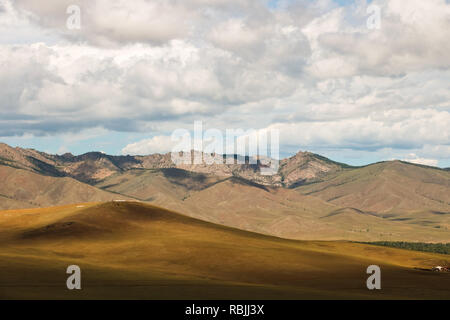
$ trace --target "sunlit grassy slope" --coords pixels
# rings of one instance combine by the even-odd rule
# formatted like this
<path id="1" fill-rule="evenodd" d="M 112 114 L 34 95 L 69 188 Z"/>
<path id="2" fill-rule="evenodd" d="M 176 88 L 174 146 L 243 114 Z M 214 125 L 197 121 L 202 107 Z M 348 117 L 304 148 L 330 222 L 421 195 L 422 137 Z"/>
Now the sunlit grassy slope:
<path id="1" fill-rule="evenodd" d="M 8 211 L 0 211 L 0 299 L 27 298 L 98 299 L 102 298 L 185 299 L 274 299 L 347 298 L 365 299 L 400 298 L 429 298 L 450 299 L 450 274 L 428 272 L 420 269 L 450 264 L 450 256 L 344 242 L 292 241 L 239 230 L 201 221 L 145 204 L 133 202 L 109 202 L 84 204 L 52 208 Z M 82 270 L 82 291 L 68 291 L 65 286 L 67 265 L 78 264 Z M 382 291 L 369 291 L 366 287 L 366 267 L 374 263 L 382 268 Z"/>

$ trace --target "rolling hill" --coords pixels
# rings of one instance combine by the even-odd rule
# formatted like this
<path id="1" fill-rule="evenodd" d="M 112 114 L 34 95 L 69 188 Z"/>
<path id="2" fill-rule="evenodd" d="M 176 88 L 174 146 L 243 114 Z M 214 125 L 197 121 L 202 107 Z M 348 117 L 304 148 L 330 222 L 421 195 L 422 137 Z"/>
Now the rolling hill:
<path id="1" fill-rule="evenodd" d="M 293 241 L 247 232 L 202 221 L 142 203 L 124 202 L 108 202 L 39 209 L 3 211 L 0 215 L 0 269 L 0 299 L 56 298 L 61 299 L 306 299 L 384 299 L 399 298 L 432 299 L 450 299 L 450 274 L 425 271 L 434 266 L 450 264 L 450 256 L 345 242 Z M 82 271 L 82 290 L 68 291 L 65 286 L 67 265 L 79 265 Z M 374 263 L 382 268 L 382 290 L 369 291 L 366 287 L 366 268 Z"/>
<path id="2" fill-rule="evenodd" d="M 187 198 L 191 194 L 209 187 L 218 182 L 227 179 L 224 177 L 200 173 L 191 172 L 175 168 L 165 168 L 161 169 L 131 169 L 122 174 L 116 174 L 95 185 L 102 189 L 107 190 L 126 195 L 145 201 L 153 201 L 161 197 L 165 198 L 169 197 L 180 200 Z"/>
<path id="3" fill-rule="evenodd" d="M 445 229 L 447 233 L 450 226 L 450 172 L 443 170 L 397 161 L 375 164 L 345 172 L 333 178 L 323 182 L 302 186 L 296 189 L 299 193 L 316 197 L 335 205 L 342 207 L 355 209 L 368 214 L 373 214 L 392 221 L 402 221 L 406 223 Z"/>
<path id="4" fill-rule="evenodd" d="M 382 213 L 361 210 L 348 205 L 334 204 L 330 199 L 301 193 L 302 188 L 292 189 L 263 186 L 242 178 L 234 177 L 219 177 L 206 174 L 194 173 L 178 169 L 173 168 L 154 170 L 130 170 L 125 173 L 112 176 L 97 184 L 99 188 L 138 199 L 203 220 L 251 231 L 285 238 L 305 240 L 326 240 L 393 241 L 450 242 L 446 214 L 440 215 L 434 211 L 432 223 L 422 223 L 405 219 L 397 219 Z M 345 171 L 336 175 L 336 179 L 352 172 L 354 171 Z M 423 213 L 416 213 L 418 220 L 421 216 Z M 401 214 L 409 214 L 404 209 Z M 319 185 L 311 184 L 304 188 Z"/>
<path id="5" fill-rule="evenodd" d="M 368 241 L 391 240 L 435 242 L 450 242 L 450 234 L 445 221 L 440 215 L 436 215 L 435 223 L 439 223 L 440 228 L 436 228 L 434 224 L 413 224 L 409 221 L 391 219 L 375 213 L 365 212 L 357 209 L 340 206 L 309 195 L 303 195 L 295 190 L 279 188 L 270 189 L 258 188 L 233 178 L 221 182 L 198 192 L 184 200 L 185 213 L 201 219 L 247 230 L 291 239 L 310 240 L 347 240 Z"/>
<path id="6" fill-rule="evenodd" d="M 101 201 L 105 201 L 117 199 L 131 199 L 128 197 L 104 191 L 92 186 L 90 186 L 68 177 L 57 177 L 45 176 L 26 170 L 0 165 L 0 202 L 0 209 L 15 209 L 35 207 L 45 207 L 71 203 Z"/>

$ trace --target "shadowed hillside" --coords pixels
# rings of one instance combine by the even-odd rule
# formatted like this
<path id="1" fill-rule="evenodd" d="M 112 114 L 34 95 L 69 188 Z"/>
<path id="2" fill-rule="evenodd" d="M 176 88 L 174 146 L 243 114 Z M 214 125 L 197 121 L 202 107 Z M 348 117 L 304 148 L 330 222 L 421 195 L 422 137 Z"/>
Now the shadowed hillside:
<path id="1" fill-rule="evenodd" d="M 450 275 L 418 270 L 450 263 L 449 256 L 343 242 L 300 242 L 265 236 L 211 224 L 141 203 L 113 202 L 102 204 L 88 204 L 55 208 L 8 211 L 0 212 L 0 265 L 1 271 L 0 298 L 144 298 L 156 299 L 179 298 L 187 299 L 216 298 L 250 299 L 373 298 L 450 298 Z M 82 291 L 70 291 L 65 288 L 65 269 L 73 263 L 82 268 Z M 382 268 L 383 290 L 375 292 L 366 289 L 366 267 L 376 263 Z"/>
<path id="2" fill-rule="evenodd" d="M 191 172 L 175 168 L 166 168 L 162 169 L 152 169 L 148 170 L 142 169 L 137 169 L 129 170 L 122 174 L 117 174 L 110 177 L 95 185 L 102 189 L 112 191 L 118 193 L 128 195 L 146 201 L 152 201 L 162 196 L 170 197 L 181 200 L 186 198 L 191 194 L 209 187 L 216 183 L 225 179 L 224 177 L 219 177 L 212 175 Z"/>

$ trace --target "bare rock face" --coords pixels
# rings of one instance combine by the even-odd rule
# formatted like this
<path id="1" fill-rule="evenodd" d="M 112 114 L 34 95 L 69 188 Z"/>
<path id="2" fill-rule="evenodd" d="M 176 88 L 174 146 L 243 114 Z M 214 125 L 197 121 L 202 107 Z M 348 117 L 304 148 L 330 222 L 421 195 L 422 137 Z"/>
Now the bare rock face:
<path id="1" fill-rule="evenodd" d="M 261 168 L 265 166 L 255 159 L 252 163 L 248 158 L 235 156 L 231 155 L 232 160 L 225 160 L 225 156 L 221 155 L 210 155 L 220 159 L 213 164 L 208 164 L 204 161 L 199 164 L 185 164 L 186 163 L 175 164 L 176 168 L 198 173 L 213 174 L 219 176 L 227 177 L 236 176 L 263 185 L 275 187 L 295 187 L 307 183 L 319 181 L 326 176 L 345 170 L 346 166 L 332 161 L 328 159 L 312 153 L 306 152 L 300 152 L 290 158 L 279 161 L 279 169 L 277 173 L 272 175 L 261 175 Z M 205 155 L 197 152 L 191 152 L 192 162 L 193 163 L 194 157 L 199 157 L 205 160 Z M 169 165 L 170 161 L 166 160 L 165 164 Z"/>
<path id="2" fill-rule="evenodd" d="M 331 174 L 344 170 L 344 166 L 328 159 L 309 152 L 301 152 L 301 151 L 291 158 L 281 160 L 279 174 L 284 186 L 289 187 L 297 186 L 306 183 L 318 181 L 325 176 Z"/>

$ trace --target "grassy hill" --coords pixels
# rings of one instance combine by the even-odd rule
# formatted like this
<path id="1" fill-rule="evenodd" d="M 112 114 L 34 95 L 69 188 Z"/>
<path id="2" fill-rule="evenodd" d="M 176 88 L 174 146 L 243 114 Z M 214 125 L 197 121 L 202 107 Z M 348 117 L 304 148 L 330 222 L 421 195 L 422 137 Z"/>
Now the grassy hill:
<path id="1" fill-rule="evenodd" d="M 353 208 L 340 206 L 310 195 L 303 195 L 294 190 L 277 188 L 265 190 L 247 185 L 237 184 L 229 180 L 216 184 L 193 195 L 184 201 L 184 208 L 190 208 L 191 215 L 201 219 L 257 232 L 279 236 L 285 238 L 308 240 L 344 240 L 377 241 L 384 240 L 436 242 L 450 242 L 450 235 L 445 224 L 445 215 L 441 216 L 435 214 L 435 222 L 443 224 L 441 228 L 437 228 L 433 225 L 412 224 L 407 221 L 391 219 L 371 212 L 367 212 Z"/>
<path id="2" fill-rule="evenodd" d="M 206 174 L 191 172 L 175 168 L 164 168 L 160 169 L 135 169 L 129 170 L 121 174 L 116 174 L 95 185 L 102 189 L 130 196 L 146 201 L 153 201 L 163 194 L 170 197 L 181 200 L 187 198 L 190 194 L 208 187 L 227 178 Z"/>
<path id="3" fill-rule="evenodd" d="M 130 170 L 122 174 L 115 175 L 96 185 L 101 188 L 139 199 L 204 220 L 246 230 L 288 238 L 308 240 L 332 240 L 340 239 L 364 241 L 397 240 L 435 242 L 450 241 L 447 230 L 419 224 L 411 225 L 404 221 L 385 218 L 371 212 L 366 212 L 350 207 L 342 207 L 313 196 L 301 194 L 295 190 L 262 186 L 241 178 L 232 177 L 228 178 L 190 172 L 173 168 L 171 169 L 145 170 Z"/>
<path id="4" fill-rule="evenodd" d="M 378 241 L 385 240 L 437 242 L 450 241 L 448 230 L 444 228 L 417 224 L 413 225 L 405 221 L 399 221 L 349 207 L 342 207 L 310 195 L 303 195 L 293 189 L 266 187 L 244 179 L 235 177 L 228 178 L 190 172 L 173 168 L 171 169 L 145 170 L 130 170 L 122 174 L 115 175 L 96 185 L 101 188 L 152 203 L 199 219 L 255 232 L 293 239 L 310 240 L 335 240 Z"/>
<path id="5" fill-rule="evenodd" d="M 420 270 L 450 263 L 450 256 L 344 242 L 312 242 L 285 240 L 208 223 L 159 208 L 140 203 L 122 202 L 98 203 L 49 208 L 7 211 L 0 212 L 0 265 L 1 271 L 0 298 L 36 298 L 95 299 L 99 298 L 178 299 L 267 299 L 355 298 L 359 299 L 388 298 L 450 299 L 450 275 Z M 73 263 L 82 268 L 82 291 L 70 291 L 65 288 L 66 268 Z M 375 292 L 366 289 L 366 267 L 374 263 L 382 268 L 382 290 Z"/>
<path id="6" fill-rule="evenodd" d="M 14 209 L 34 207 L 43 207 L 82 202 L 105 201 L 117 199 L 130 199 L 130 198 L 104 191 L 92 186 L 90 186 L 68 177 L 57 177 L 45 176 L 26 170 L 19 169 L 8 166 L 4 166 L 0 165 L 0 209 Z"/>
<path id="7" fill-rule="evenodd" d="M 300 193 L 316 197 L 341 207 L 350 207 L 369 214 L 375 214 L 386 219 L 447 230 L 450 228 L 450 172 L 440 169 L 416 165 L 398 161 L 379 163 L 347 171 L 329 180 L 319 183 L 307 185 L 296 189 Z"/>

